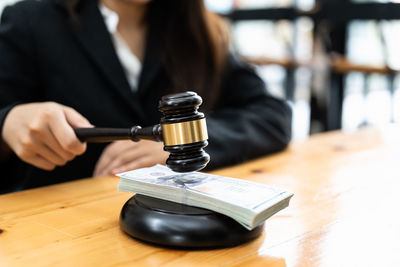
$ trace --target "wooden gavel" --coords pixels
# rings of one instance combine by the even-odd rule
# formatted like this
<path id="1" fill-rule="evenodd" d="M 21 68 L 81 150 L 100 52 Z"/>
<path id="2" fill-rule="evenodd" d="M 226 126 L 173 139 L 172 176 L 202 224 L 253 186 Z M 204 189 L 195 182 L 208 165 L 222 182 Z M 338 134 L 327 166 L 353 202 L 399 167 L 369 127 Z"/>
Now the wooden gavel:
<path id="1" fill-rule="evenodd" d="M 174 171 L 179 172 L 188 172 L 200 170 L 204 168 L 208 163 L 211 157 L 202 149 L 208 145 L 208 137 L 206 123 L 204 114 L 197 111 L 202 102 L 202 98 L 195 93 L 196 92 L 185 92 L 163 96 L 160 100 L 158 108 L 162 114 L 160 123 L 153 126 L 143 128 L 139 126 L 134 126 L 130 128 L 74 128 L 77 137 L 82 141 L 89 142 L 111 142 L 117 140 L 131 140 L 136 142 L 145 139 L 164 142 L 164 150 L 170 153 L 170 155 L 166 162 L 167 166 Z"/>

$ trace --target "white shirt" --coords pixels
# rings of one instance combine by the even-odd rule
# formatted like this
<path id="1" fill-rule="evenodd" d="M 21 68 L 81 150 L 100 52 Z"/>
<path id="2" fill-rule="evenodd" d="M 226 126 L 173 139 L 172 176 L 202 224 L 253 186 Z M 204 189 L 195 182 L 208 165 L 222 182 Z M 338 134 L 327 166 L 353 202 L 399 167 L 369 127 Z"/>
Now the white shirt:
<path id="1" fill-rule="evenodd" d="M 137 91 L 140 74 L 142 68 L 142 64 L 135 54 L 131 51 L 129 47 L 119 33 L 117 27 L 119 22 L 119 18 L 117 13 L 108 8 L 104 5 L 100 3 L 99 6 L 100 11 L 104 19 L 105 24 L 110 34 L 111 34 L 115 49 L 118 57 L 124 70 L 132 91 Z"/>

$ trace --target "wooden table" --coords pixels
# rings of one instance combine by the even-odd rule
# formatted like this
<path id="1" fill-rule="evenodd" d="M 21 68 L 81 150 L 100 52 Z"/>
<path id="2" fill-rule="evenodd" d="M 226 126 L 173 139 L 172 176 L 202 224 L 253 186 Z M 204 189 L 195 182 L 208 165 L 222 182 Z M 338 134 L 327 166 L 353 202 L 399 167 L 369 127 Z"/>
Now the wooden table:
<path id="1" fill-rule="evenodd" d="M 279 186 L 295 193 L 289 207 L 267 220 L 263 235 L 254 241 L 237 247 L 204 251 L 171 250 L 148 245 L 129 238 L 118 228 L 118 218 L 121 207 L 131 194 L 117 192 L 117 178 L 111 177 L 88 179 L 0 196 L 0 266 L 237 266 L 400 266 L 400 217 L 399 213 L 400 195 L 400 130 L 393 127 L 388 127 L 383 130 L 367 129 L 351 134 L 346 134 L 338 132 L 318 135 L 303 143 L 292 144 L 287 151 L 230 168 L 220 170 L 213 173 Z"/>

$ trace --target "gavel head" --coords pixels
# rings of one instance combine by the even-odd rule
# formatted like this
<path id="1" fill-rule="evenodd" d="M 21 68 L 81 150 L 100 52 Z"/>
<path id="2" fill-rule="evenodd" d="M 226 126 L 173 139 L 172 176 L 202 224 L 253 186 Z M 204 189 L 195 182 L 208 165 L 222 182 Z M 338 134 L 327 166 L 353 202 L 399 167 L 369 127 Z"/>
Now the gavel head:
<path id="1" fill-rule="evenodd" d="M 206 123 L 204 114 L 197 111 L 202 102 L 202 98 L 194 92 L 184 92 L 163 96 L 159 103 L 159 109 L 162 114 L 161 121 L 162 132 L 164 143 L 164 150 L 170 153 L 166 163 L 169 168 L 177 172 L 188 172 L 202 170 L 208 163 L 211 157 L 202 149 L 208 145 L 207 141 L 208 137 Z"/>

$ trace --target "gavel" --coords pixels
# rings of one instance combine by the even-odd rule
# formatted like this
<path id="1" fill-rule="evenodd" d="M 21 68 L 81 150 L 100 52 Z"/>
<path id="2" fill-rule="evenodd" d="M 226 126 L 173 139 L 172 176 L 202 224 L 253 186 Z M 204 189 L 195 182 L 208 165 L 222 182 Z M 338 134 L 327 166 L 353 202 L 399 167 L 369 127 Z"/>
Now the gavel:
<path id="1" fill-rule="evenodd" d="M 143 128 L 139 126 L 134 126 L 130 128 L 75 128 L 74 130 L 78 138 L 84 142 L 110 142 L 118 140 L 131 140 L 137 142 L 143 139 L 151 140 L 159 142 L 164 141 L 164 150 L 170 153 L 169 157 L 166 162 L 167 167 L 177 172 L 188 172 L 202 170 L 208 163 L 211 157 L 203 150 L 208 144 L 208 136 L 205 118 L 204 114 L 198 111 L 198 107 L 202 104 L 202 98 L 194 92 L 185 92 L 163 96 L 159 102 L 158 108 L 162 115 L 160 123 L 155 125 Z"/>

